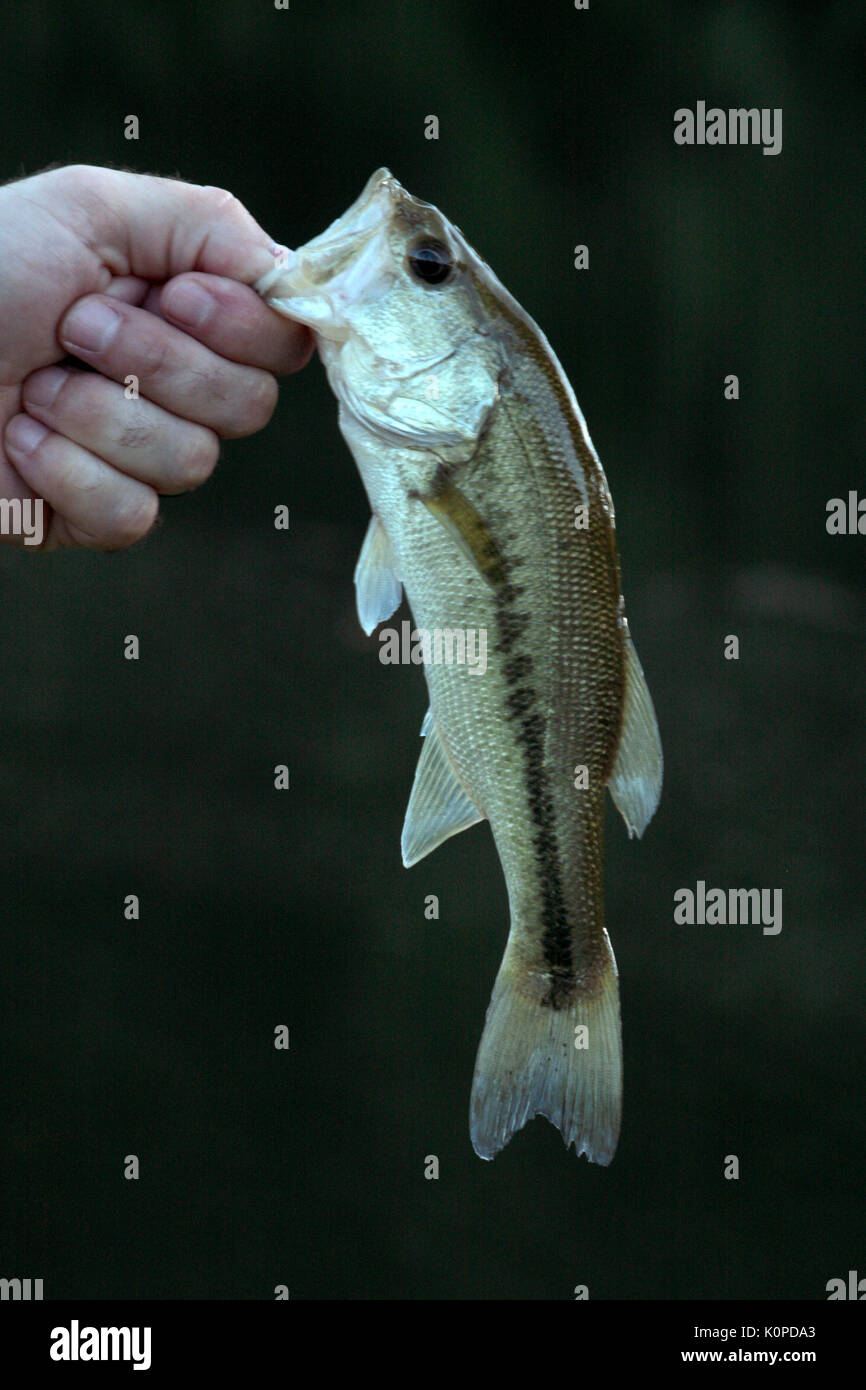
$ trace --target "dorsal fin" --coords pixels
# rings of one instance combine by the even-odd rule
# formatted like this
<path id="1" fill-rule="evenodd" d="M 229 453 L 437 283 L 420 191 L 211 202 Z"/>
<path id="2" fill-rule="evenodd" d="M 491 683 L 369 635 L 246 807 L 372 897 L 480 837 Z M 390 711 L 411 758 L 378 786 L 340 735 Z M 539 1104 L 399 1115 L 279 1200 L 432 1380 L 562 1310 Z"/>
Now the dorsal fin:
<path id="1" fill-rule="evenodd" d="M 472 802 L 459 780 L 444 747 L 436 724 L 428 712 L 424 725 L 426 731 L 404 824 L 401 842 L 403 860 L 405 867 L 411 867 L 451 836 L 484 819 L 483 815 Z"/>
<path id="2" fill-rule="evenodd" d="M 608 784 L 614 802 L 621 814 L 631 836 L 642 835 L 658 804 L 662 787 L 663 761 L 659 732 L 653 704 L 636 651 L 626 628 L 625 647 L 625 690 L 622 726 L 615 762 Z"/>

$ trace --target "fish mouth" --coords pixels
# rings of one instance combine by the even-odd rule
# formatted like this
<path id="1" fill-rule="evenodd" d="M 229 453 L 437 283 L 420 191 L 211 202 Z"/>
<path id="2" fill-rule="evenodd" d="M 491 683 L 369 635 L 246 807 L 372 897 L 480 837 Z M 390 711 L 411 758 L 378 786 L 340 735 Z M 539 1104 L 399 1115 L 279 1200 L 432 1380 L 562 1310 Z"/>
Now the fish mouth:
<path id="1" fill-rule="evenodd" d="M 361 299 L 369 301 L 387 290 L 395 274 L 383 240 L 397 208 L 413 201 L 386 167 L 372 174 L 359 198 L 324 231 L 296 251 L 283 254 L 272 269 L 253 286 L 277 311 L 307 325 L 326 338 L 341 340 L 348 334 L 347 310 Z"/>

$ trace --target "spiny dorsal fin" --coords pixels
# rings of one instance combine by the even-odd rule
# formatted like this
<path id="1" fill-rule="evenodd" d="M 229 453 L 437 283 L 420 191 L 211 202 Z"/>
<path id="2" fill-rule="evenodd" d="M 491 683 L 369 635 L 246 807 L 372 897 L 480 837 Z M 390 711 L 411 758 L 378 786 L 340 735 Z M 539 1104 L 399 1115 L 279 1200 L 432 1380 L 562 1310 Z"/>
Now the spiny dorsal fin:
<path id="1" fill-rule="evenodd" d="M 442 743 L 437 726 L 428 713 L 424 723 L 425 735 L 403 829 L 401 842 L 403 861 L 407 868 L 418 862 L 447 839 L 483 819 L 483 815 L 472 802 L 459 780 Z"/>
<path id="2" fill-rule="evenodd" d="M 615 762 L 608 784 L 614 802 L 622 816 L 631 836 L 641 835 L 652 817 L 660 799 L 663 769 L 663 760 L 659 732 L 653 704 L 636 651 L 626 628 L 625 649 L 625 691 L 622 727 Z"/>
<path id="3" fill-rule="evenodd" d="M 401 602 L 402 586 L 394 570 L 394 559 L 391 545 L 384 527 L 379 518 L 375 514 L 371 517 L 354 574 L 358 615 L 363 630 L 369 636 L 380 623 L 392 615 Z"/>

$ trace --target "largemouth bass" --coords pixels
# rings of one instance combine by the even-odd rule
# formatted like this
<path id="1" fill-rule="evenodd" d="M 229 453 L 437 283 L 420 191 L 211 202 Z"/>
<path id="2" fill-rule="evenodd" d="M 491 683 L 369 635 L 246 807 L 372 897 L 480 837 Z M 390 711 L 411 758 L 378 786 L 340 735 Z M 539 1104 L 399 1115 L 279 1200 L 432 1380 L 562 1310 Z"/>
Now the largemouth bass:
<path id="1" fill-rule="evenodd" d="M 487 640 L 486 670 L 448 661 L 424 664 L 431 706 L 402 836 L 403 862 L 411 867 L 453 834 L 488 819 L 509 891 L 510 929 L 477 1056 L 470 1106 L 471 1139 L 478 1155 L 489 1160 L 536 1113 L 548 1118 L 577 1153 L 607 1165 L 616 1150 L 621 1118 L 622 1058 L 617 968 L 603 917 L 604 790 L 606 785 L 631 834 L 642 834 L 661 796 L 662 755 L 655 713 L 624 614 L 611 494 L 574 394 L 544 334 L 438 209 L 410 196 L 386 169 L 378 170 L 355 203 L 323 233 L 282 259 L 255 287 L 276 310 L 311 327 L 339 407 L 339 425 L 361 473 L 373 514 L 355 574 L 359 620 L 368 634 L 395 611 L 405 590 L 419 633 L 484 632 Z"/>

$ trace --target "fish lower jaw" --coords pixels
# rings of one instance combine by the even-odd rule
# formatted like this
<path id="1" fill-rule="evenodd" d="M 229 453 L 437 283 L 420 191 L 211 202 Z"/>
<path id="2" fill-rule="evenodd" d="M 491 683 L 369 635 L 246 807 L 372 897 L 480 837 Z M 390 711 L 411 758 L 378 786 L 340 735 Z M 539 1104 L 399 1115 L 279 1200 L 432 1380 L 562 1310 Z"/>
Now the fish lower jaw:
<path id="1" fill-rule="evenodd" d="M 256 281 L 253 286 L 254 290 L 263 297 L 267 298 L 273 291 L 275 286 L 282 280 L 288 277 L 298 266 L 299 258 L 296 252 L 287 248 L 283 248 L 278 255 L 273 267 Z"/>
<path id="2" fill-rule="evenodd" d="M 349 328 L 340 315 L 323 295 L 318 294 L 308 298 L 298 295 L 283 297 L 267 296 L 266 301 L 270 307 L 287 318 L 307 326 L 321 339 L 340 344 L 344 343 L 349 336 Z"/>
<path id="3" fill-rule="evenodd" d="M 306 272 L 307 268 L 295 252 L 287 252 L 292 259 L 281 261 L 255 283 L 254 288 L 274 310 L 294 321 L 305 324 L 321 335 L 341 341 L 349 335 L 346 314 L 351 302 L 351 296 L 339 287 L 329 292 L 311 282 Z"/>

